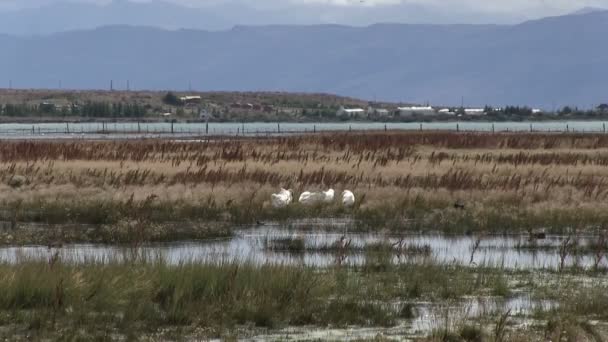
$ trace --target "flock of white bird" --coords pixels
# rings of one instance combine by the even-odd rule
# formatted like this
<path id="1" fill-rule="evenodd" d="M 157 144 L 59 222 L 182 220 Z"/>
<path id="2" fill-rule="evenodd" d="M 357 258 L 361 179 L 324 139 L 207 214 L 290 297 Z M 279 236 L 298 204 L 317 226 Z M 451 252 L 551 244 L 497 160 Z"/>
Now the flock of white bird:
<path id="1" fill-rule="evenodd" d="M 328 191 L 314 192 L 306 191 L 301 194 L 298 200 L 299 203 L 306 205 L 312 205 L 320 203 L 330 203 L 334 201 L 335 193 L 333 189 L 326 190 Z M 287 206 L 293 202 L 293 190 L 280 189 L 282 190 L 278 193 L 271 195 L 271 203 L 276 208 L 282 208 Z M 342 204 L 347 207 L 352 207 L 355 203 L 355 197 L 353 193 L 347 189 L 342 192 Z"/>

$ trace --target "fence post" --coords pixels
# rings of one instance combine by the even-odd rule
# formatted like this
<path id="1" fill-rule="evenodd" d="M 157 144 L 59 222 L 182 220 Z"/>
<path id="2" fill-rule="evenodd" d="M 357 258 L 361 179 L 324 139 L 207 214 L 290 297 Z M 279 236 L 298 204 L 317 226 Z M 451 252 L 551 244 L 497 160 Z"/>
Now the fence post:
<path id="1" fill-rule="evenodd" d="M 242 125 L 241 131 L 244 136 L 245 133 L 245 125 L 243 122 Z"/>
<path id="2" fill-rule="evenodd" d="M 387 130 L 387 124 L 385 124 L 384 127 L 385 133 Z"/>
<path id="3" fill-rule="evenodd" d="M 606 125 L 607 124 L 603 123 L 603 132 L 606 133 Z"/>
<path id="4" fill-rule="evenodd" d="M 313 133 L 316 133 L 316 125 L 313 125 Z"/>
<path id="5" fill-rule="evenodd" d="M 495 125 L 496 124 L 492 123 L 492 133 L 495 133 Z"/>
<path id="6" fill-rule="evenodd" d="M 280 133 L 280 123 L 277 123 L 277 133 L 281 134 Z"/>
<path id="7" fill-rule="evenodd" d="M 175 133 L 174 132 L 174 122 L 172 119 L 171 124 L 171 134 Z"/>
<path id="8" fill-rule="evenodd" d="M 66 122 L 66 134 L 67 134 L 71 133 L 69 131 L 69 123 Z"/>
<path id="9" fill-rule="evenodd" d="M 209 130 L 209 126 L 208 122 L 206 122 L 205 129 L 205 134 L 208 135 Z"/>
<path id="10" fill-rule="evenodd" d="M 459 125 L 457 122 L 456 127 L 456 131 L 459 132 Z"/>
<path id="11" fill-rule="evenodd" d="M 533 126 L 534 125 L 530 124 L 530 132 L 534 131 L 533 130 Z"/>
<path id="12" fill-rule="evenodd" d="M 141 133 L 140 123 L 139 120 L 137 124 L 138 130 L 138 134 Z"/>
<path id="13" fill-rule="evenodd" d="M 349 132 L 352 132 L 352 127 L 353 126 L 349 125 Z"/>
<path id="14" fill-rule="evenodd" d="M 35 133 L 35 128 L 33 124 L 32 126 L 32 135 L 36 134 Z"/>
<path id="15" fill-rule="evenodd" d="M 422 123 L 420 123 L 420 130 L 422 133 L 423 130 Z"/>
<path id="16" fill-rule="evenodd" d="M 566 132 L 569 132 L 569 126 L 567 123 L 566 128 Z"/>

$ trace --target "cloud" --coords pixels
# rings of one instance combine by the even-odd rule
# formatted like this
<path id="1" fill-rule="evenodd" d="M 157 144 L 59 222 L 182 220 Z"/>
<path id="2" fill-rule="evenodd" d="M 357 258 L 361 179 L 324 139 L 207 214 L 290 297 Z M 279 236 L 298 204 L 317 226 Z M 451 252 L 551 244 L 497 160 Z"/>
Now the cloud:
<path id="1" fill-rule="evenodd" d="M 559 10 L 563 11 L 574 10 L 584 7 L 603 7 L 608 8 L 608 0 L 500 0 L 285 0 L 281 1 L 269 0 L 239 0 L 248 5 L 253 5 L 257 4 L 263 7 L 265 3 L 273 3 L 275 6 L 279 3 L 288 3 L 294 5 L 310 4 L 315 5 L 340 6 L 358 6 L 362 7 L 383 6 L 399 4 L 410 4 L 437 7 L 445 7 L 449 8 L 460 7 L 491 12 L 522 12 L 531 10 L 538 11 L 552 11 Z M 236 0 L 164 0 L 194 6 L 204 6 L 210 3 L 217 3 L 233 1 Z M 141 1 L 152 1 L 150 0 L 138 0 Z"/>

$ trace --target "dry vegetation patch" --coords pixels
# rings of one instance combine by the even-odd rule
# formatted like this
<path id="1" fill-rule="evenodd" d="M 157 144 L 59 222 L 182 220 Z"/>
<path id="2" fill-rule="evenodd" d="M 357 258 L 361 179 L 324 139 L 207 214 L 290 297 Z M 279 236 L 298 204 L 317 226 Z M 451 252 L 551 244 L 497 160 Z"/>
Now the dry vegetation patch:
<path id="1" fill-rule="evenodd" d="M 236 223 L 254 223 L 259 220 L 281 220 L 290 218 L 353 216 L 362 228 L 417 229 L 436 229 L 450 231 L 490 230 L 503 232 L 547 228 L 557 231 L 602 227 L 608 218 L 605 202 L 608 194 L 608 136 L 589 134 L 509 134 L 422 132 L 373 132 L 352 134 L 344 133 L 289 137 L 257 138 L 216 138 L 193 142 L 161 140 L 115 141 L 72 141 L 62 142 L 40 141 L 3 142 L 0 146 L 0 207 L 4 220 L 52 222 L 112 223 L 135 219 L 133 212 L 148 216 L 152 222 L 179 221 L 226 221 Z M 292 188 L 296 193 L 334 188 L 339 194 L 343 188 L 354 191 L 358 202 L 353 209 L 343 208 L 338 202 L 323 206 L 305 207 L 295 204 L 280 210 L 270 208 L 269 197 L 281 187 Z M 22 180 L 19 186 L 10 185 L 15 176 Z M 134 211 L 135 207 L 148 200 L 147 204 Z"/>

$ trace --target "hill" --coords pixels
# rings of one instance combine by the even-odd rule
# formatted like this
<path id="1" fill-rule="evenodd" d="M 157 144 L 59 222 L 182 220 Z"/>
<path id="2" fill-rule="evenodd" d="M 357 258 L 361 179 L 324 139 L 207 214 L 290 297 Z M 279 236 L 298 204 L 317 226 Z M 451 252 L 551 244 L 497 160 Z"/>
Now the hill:
<path id="1" fill-rule="evenodd" d="M 129 120 L 200 120 L 200 113 L 208 113 L 208 119 L 212 121 L 231 121 L 240 122 L 263 121 L 283 121 L 287 122 L 302 121 L 336 121 L 345 119 L 335 116 L 341 106 L 347 107 L 368 108 L 368 101 L 352 98 L 320 93 L 252 92 L 198 92 L 194 91 L 182 92 L 151 91 L 89 90 L 0 89 L 0 122 L 72 121 L 102 119 Z M 385 108 L 394 110 L 400 103 L 374 103 L 375 108 Z M 178 100 L 184 96 L 199 96 L 200 100 L 189 103 Z M 169 93 L 175 96 L 175 102 L 166 101 L 166 97 Z M 173 113 L 165 117 L 166 113 Z"/>

